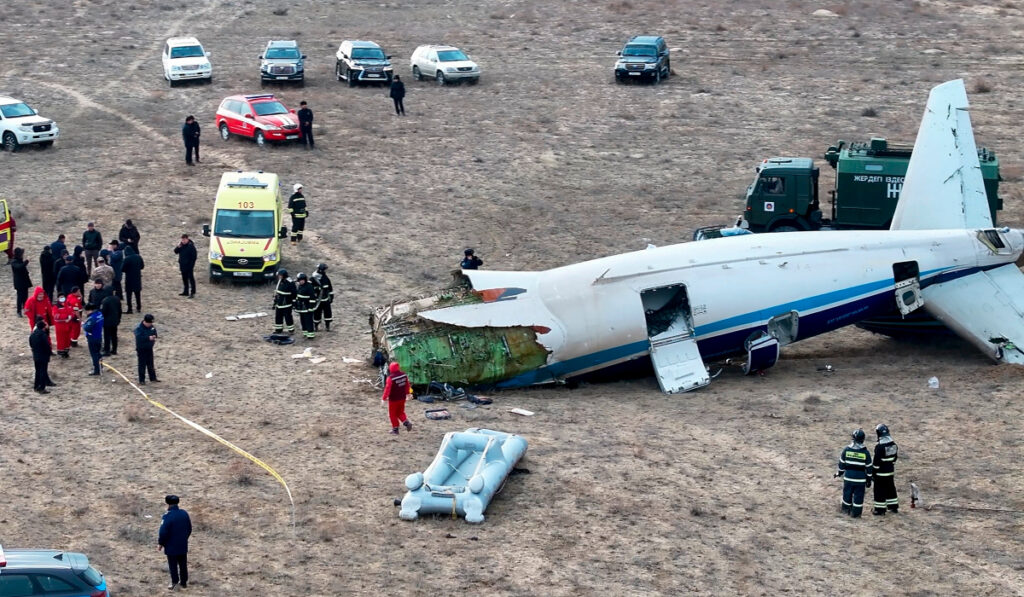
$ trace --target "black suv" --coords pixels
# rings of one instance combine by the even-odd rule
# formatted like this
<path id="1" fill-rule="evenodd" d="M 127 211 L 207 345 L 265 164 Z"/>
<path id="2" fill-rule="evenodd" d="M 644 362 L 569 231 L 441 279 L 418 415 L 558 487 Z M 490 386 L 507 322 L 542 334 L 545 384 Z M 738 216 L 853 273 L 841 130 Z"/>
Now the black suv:
<path id="1" fill-rule="evenodd" d="M 671 70 L 668 47 L 663 37 L 657 36 L 635 36 L 628 40 L 622 50 L 617 53 L 619 59 L 615 65 L 615 78 L 617 82 L 624 82 L 630 80 L 648 80 L 656 84 L 670 76 Z"/>
<path id="2" fill-rule="evenodd" d="M 80 553 L 35 549 L 12 549 L 5 551 L 0 546 L 0 596 L 9 597 L 37 596 L 58 597 L 110 597 L 103 575 L 90 565 L 86 556 Z"/>

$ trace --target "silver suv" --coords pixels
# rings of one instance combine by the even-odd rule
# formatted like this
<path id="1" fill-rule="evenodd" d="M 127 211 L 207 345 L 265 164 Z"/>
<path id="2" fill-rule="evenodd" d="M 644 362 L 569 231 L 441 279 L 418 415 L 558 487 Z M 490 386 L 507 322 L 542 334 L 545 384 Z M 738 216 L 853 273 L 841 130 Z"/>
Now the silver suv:
<path id="1" fill-rule="evenodd" d="M 0 596 L 43 596 L 62 597 L 86 595 L 93 597 L 110 597 L 108 587 L 102 574 L 90 565 L 87 557 L 83 554 L 53 550 L 35 549 L 12 549 L 5 551 L 0 546 Z"/>
<path id="2" fill-rule="evenodd" d="M 302 54 L 296 41 L 281 41 L 269 41 L 263 53 L 259 56 L 260 62 L 261 87 L 269 81 L 286 82 L 297 82 L 304 86 L 304 61 L 307 57 Z"/>
<path id="3" fill-rule="evenodd" d="M 368 41 L 347 41 L 342 42 L 336 54 L 336 76 L 339 81 L 346 80 L 351 88 L 358 83 L 363 82 L 391 83 L 393 71 L 390 61 L 391 56 L 385 54 L 378 44 Z"/>

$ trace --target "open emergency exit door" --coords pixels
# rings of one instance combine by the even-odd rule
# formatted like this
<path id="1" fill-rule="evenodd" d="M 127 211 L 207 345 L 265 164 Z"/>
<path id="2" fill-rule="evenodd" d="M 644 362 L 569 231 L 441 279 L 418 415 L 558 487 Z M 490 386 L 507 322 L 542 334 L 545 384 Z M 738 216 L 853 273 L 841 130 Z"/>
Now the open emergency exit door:
<path id="1" fill-rule="evenodd" d="M 918 263 L 914 261 L 907 261 L 893 264 L 895 288 L 895 297 L 898 308 L 902 315 L 905 316 L 924 305 L 924 300 L 921 292 Z"/>
<path id="2" fill-rule="evenodd" d="M 641 295 L 647 326 L 652 364 L 661 389 L 666 393 L 681 393 L 708 385 L 710 377 L 699 352 L 693 331 L 691 312 L 685 287 L 681 284 L 644 290 Z"/>

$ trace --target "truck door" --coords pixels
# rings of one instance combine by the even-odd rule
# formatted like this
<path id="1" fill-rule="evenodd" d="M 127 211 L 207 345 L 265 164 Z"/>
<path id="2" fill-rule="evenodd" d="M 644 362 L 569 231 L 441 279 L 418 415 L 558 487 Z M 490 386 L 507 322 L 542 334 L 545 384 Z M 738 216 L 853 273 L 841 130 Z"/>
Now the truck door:
<path id="1" fill-rule="evenodd" d="M 678 284 L 669 286 L 648 289 L 641 292 L 641 298 L 646 317 L 651 359 L 659 385 L 665 393 L 681 393 L 708 385 L 710 378 L 700 354 L 694 337 L 691 313 L 685 286 Z"/>
<path id="2" fill-rule="evenodd" d="M 0 200 L 0 251 L 8 251 L 13 249 L 13 224 L 8 205 L 6 200 Z"/>
<path id="3" fill-rule="evenodd" d="M 896 303 L 902 315 L 905 316 L 923 305 L 924 301 L 921 294 L 918 263 L 913 261 L 893 263 Z"/>

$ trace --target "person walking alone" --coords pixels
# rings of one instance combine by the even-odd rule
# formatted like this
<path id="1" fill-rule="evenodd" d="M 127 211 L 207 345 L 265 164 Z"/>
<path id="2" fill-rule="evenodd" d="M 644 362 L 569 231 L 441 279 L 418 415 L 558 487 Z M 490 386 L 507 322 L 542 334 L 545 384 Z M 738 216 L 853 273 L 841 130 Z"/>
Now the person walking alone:
<path id="1" fill-rule="evenodd" d="M 145 385 L 147 371 L 151 382 L 159 382 L 155 374 L 154 348 L 158 335 L 154 323 L 155 319 L 152 314 L 145 314 L 142 321 L 137 325 L 134 331 L 138 364 L 139 385 Z"/>
<path id="2" fill-rule="evenodd" d="M 294 246 L 302 240 L 306 219 L 308 215 L 306 200 L 302 192 L 303 188 L 302 184 L 296 183 L 293 187 L 294 192 L 289 198 L 287 209 L 292 219 L 292 223 L 291 244 Z"/>
<path id="3" fill-rule="evenodd" d="M 132 296 L 134 295 L 136 302 L 137 308 L 141 313 L 141 299 L 142 281 L 141 274 L 145 266 L 142 257 L 129 245 L 124 248 L 124 258 L 122 264 L 122 270 L 124 282 L 124 287 L 126 303 L 127 308 L 126 313 L 130 314 L 133 313 L 132 304 Z"/>
<path id="4" fill-rule="evenodd" d="M 390 86 L 389 95 L 393 101 L 396 113 L 396 115 L 405 116 L 404 104 L 405 90 L 404 84 L 400 79 L 400 75 L 395 75 Z"/>
<path id="5" fill-rule="evenodd" d="M 187 512 L 179 507 L 180 499 L 177 495 L 167 495 L 164 500 L 167 505 L 167 511 L 163 516 L 158 535 L 158 550 L 163 550 L 167 559 L 170 576 L 170 583 L 167 588 L 173 591 L 178 584 L 183 589 L 187 588 L 189 578 L 187 564 L 188 542 L 192 529 L 190 518 Z"/>
<path id="6" fill-rule="evenodd" d="M 185 149 L 185 160 L 187 165 L 193 165 L 193 152 L 195 163 L 199 163 L 200 126 L 193 115 L 186 116 L 185 122 L 182 128 L 182 133 Z"/>
<path id="7" fill-rule="evenodd" d="M 403 424 L 410 432 L 414 426 L 407 419 L 405 412 L 405 404 L 411 389 L 409 378 L 401 369 L 399 363 L 391 362 L 389 366 L 389 374 L 386 380 L 382 400 L 387 403 L 389 417 L 392 428 L 390 434 L 399 435 L 399 423 Z"/>
<path id="8" fill-rule="evenodd" d="M 43 394 L 49 394 L 48 387 L 57 385 L 50 378 L 48 374 L 48 366 L 52 351 L 52 346 L 47 326 L 42 316 L 37 316 L 34 321 L 34 327 L 29 339 L 29 343 L 32 353 L 35 373 L 34 380 L 34 391 Z"/>
<path id="9" fill-rule="evenodd" d="M 196 283 L 194 273 L 194 267 L 197 260 L 197 250 L 193 242 L 187 234 L 182 234 L 179 244 L 174 249 L 174 253 L 178 255 L 178 261 L 182 279 L 183 287 L 183 292 L 178 296 L 187 296 L 190 298 L 194 298 L 196 291 Z"/>
<path id="10" fill-rule="evenodd" d="M 20 318 L 28 297 L 29 290 L 32 286 L 28 268 L 29 262 L 24 256 L 24 252 L 23 248 L 19 247 L 14 249 L 13 254 L 13 258 L 9 263 L 12 269 L 13 286 L 16 292 L 16 313 Z M 34 324 L 34 320 L 30 322 Z"/>
<path id="11" fill-rule="evenodd" d="M 103 246 L 102 234 L 95 227 L 94 222 L 88 222 L 87 229 L 83 232 L 82 241 L 82 247 L 84 251 L 85 258 L 86 274 L 91 274 L 92 270 L 96 263 L 96 259 L 99 255 L 99 253 Z"/>
<path id="12" fill-rule="evenodd" d="M 313 125 L 314 117 L 313 112 L 308 106 L 307 101 L 300 101 L 300 109 L 297 113 L 300 127 L 301 136 L 305 145 L 309 149 L 314 149 Z"/>

